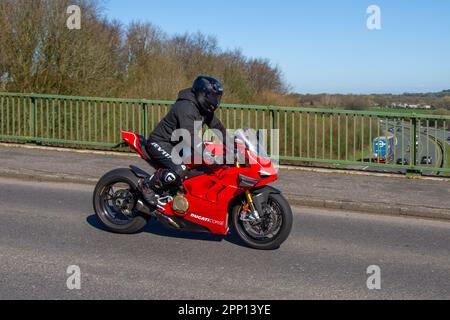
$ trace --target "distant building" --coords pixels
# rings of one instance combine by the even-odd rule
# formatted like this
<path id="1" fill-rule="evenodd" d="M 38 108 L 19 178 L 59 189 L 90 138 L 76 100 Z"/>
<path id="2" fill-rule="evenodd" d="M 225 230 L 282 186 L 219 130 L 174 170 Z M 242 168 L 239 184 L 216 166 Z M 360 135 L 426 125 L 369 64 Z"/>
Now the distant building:
<path id="1" fill-rule="evenodd" d="M 393 103 L 388 107 L 392 108 L 396 108 L 413 109 L 432 109 L 432 107 L 431 105 L 417 104 L 397 103 Z"/>

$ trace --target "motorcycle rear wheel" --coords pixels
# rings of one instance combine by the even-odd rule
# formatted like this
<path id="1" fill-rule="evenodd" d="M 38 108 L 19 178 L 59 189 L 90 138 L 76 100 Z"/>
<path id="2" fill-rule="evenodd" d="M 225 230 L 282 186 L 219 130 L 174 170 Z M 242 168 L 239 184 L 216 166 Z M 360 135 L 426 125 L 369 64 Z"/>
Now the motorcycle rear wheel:
<path id="1" fill-rule="evenodd" d="M 142 230 L 147 225 L 148 219 L 136 210 L 136 203 L 139 197 L 138 184 L 138 179 L 130 169 L 117 169 L 105 174 L 98 183 L 94 191 L 93 200 L 93 204 L 96 215 L 108 230 L 115 233 L 124 234 L 133 234 Z"/>
<path id="2" fill-rule="evenodd" d="M 256 225 L 253 226 L 250 222 L 245 222 L 241 220 L 242 204 L 235 206 L 232 213 L 233 225 L 236 232 L 239 237 L 248 247 L 260 250 L 274 250 L 279 248 L 283 242 L 285 242 L 289 235 L 292 229 L 293 217 L 291 208 L 287 200 L 280 194 L 271 194 L 266 204 L 264 204 L 265 212 L 261 213 L 260 214 L 266 226 L 267 225 L 272 228 L 264 232 L 261 230 L 258 236 L 258 229 L 262 229 L 264 229 Z"/>

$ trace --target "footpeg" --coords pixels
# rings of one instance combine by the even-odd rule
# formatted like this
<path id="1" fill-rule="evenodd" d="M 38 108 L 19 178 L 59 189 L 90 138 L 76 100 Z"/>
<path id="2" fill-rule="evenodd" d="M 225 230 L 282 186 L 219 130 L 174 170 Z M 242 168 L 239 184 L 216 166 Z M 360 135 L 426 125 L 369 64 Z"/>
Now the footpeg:
<path id="1" fill-rule="evenodd" d="M 148 185 L 146 180 L 145 179 L 141 179 L 138 184 L 138 188 L 147 203 L 148 204 L 154 207 L 158 206 L 158 201 L 157 196 L 154 190 L 151 189 Z"/>

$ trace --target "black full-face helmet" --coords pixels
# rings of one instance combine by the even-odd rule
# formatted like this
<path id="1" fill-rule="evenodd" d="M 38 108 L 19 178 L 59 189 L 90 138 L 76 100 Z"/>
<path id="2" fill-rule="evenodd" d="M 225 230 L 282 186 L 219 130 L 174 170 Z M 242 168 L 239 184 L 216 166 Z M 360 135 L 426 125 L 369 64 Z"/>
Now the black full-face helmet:
<path id="1" fill-rule="evenodd" d="M 211 77 L 205 76 L 199 76 L 194 82 L 192 88 L 195 94 L 197 100 L 201 108 L 206 112 L 213 113 L 219 108 L 224 89 L 220 81 Z"/>

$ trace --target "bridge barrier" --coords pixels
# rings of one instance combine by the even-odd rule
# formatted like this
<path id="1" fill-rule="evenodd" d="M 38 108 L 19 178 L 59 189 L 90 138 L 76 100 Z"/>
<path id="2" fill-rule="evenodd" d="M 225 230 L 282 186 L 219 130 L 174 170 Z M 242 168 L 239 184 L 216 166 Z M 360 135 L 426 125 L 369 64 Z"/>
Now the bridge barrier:
<path id="1" fill-rule="evenodd" d="M 217 115 L 228 129 L 236 129 L 246 127 L 258 130 L 266 129 L 269 135 L 278 131 L 279 139 L 279 149 L 273 148 L 283 163 L 294 164 L 303 164 L 359 169 L 375 167 L 414 172 L 428 172 L 436 174 L 450 174 L 450 163 L 448 157 L 450 148 L 449 133 L 450 116 L 442 116 L 404 112 L 358 111 L 351 110 L 224 104 Z M 105 149 L 109 150 L 121 142 L 120 129 L 137 132 L 147 136 L 164 116 L 174 102 L 158 100 L 109 98 L 13 93 L 0 93 L 0 140 Z M 392 140 L 394 146 L 388 147 Z"/>

